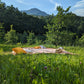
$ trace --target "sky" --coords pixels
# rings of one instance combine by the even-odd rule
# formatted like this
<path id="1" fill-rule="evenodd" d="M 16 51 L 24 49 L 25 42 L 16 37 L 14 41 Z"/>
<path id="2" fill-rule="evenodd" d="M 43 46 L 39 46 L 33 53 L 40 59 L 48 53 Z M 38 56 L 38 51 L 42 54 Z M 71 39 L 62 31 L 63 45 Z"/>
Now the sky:
<path id="1" fill-rule="evenodd" d="M 56 7 L 59 6 L 63 7 L 63 9 L 65 9 L 69 7 L 70 6 L 71 6 L 70 11 L 71 12 L 72 12 L 79 16 L 84 16 L 84 0 L 1 0 L 2 2 L 6 2 L 4 3 L 8 6 L 12 5 L 20 10 L 28 10 L 32 8 L 37 8 L 42 11 L 46 12 L 46 13 L 51 15 L 52 14 L 56 15 L 57 12 Z"/>

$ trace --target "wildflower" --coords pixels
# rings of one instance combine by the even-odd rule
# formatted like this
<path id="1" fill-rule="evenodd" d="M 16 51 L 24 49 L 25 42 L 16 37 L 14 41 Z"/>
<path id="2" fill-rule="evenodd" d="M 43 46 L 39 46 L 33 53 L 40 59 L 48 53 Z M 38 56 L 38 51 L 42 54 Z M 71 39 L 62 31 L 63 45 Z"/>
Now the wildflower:
<path id="1" fill-rule="evenodd" d="M 45 66 L 44 69 L 47 69 L 47 66 Z"/>
<path id="2" fill-rule="evenodd" d="M 80 64 L 82 63 L 81 61 Z"/>

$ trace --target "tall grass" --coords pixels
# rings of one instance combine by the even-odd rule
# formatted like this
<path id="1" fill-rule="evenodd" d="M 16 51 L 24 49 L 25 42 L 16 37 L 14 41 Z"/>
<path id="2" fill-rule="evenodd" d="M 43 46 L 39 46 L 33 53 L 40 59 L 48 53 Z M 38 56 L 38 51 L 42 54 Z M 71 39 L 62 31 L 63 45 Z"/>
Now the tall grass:
<path id="1" fill-rule="evenodd" d="M 78 47 L 65 47 L 63 48 L 71 52 L 73 52 L 78 54 L 80 55 L 72 55 L 56 54 L 21 54 L 14 56 L 11 54 L 6 55 L 4 54 L 0 54 L 0 84 L 84 84 L 84 56 L 83 52 L 84 48 Z M 14 47 L 19 46 L 17 45 L 5 45 L 1 46 L 0 44 L 0 48 L 2 49 L 2 53 L 3 52 L 11 51 L 11 48 Z M 25 46 L 24 44 L 22 47 Z M 46 46 L 48 47 L 47 44 Z"/>

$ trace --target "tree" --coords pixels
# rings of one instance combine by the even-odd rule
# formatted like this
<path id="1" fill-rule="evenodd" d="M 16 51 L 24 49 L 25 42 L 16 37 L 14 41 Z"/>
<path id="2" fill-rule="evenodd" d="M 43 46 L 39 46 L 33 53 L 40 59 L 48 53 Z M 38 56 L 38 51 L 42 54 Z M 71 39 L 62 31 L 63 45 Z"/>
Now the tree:
<path id="1" fill-rule="evenodd" d="M 30 32 L 29 33 L 29 34 L 27 38 L 27 43 L 30 45 L 35 43 L 35 37 L 34 33 Z"/>
<path id="2" fill-rule="evenodd" d="M 8 6 L 7 6 L 3 3 L 1 4 L 0 5 L 0 22 L 3 22 L 4 23 L 4 27 L 6 32 L 9 31 L 10 31 L 10 25 L 13 24 L 14 26 L 14 30 L 17 30 L 15 31 L 23 34 L 24 31 L 28 31 L 32 32 L 30 31 L 34 32 L 35 35 L 39 35 L 38 34 L 42 35 L 47 31 L 44 29 L 44 25 L 46 25 L 46 22 L 44 18 L 34 17 L 36 16 L 27 15 L 27 14 L 22 12 L 18 10 L 19 9 L 12 6 L 14 5 Z"/>
<path id="3" fill-rule="evenodd" d="M 6 43 L 16 44 L 15 43 L 17 42 L 18 38 L 16 35 L 16 31 L 14 30 L 13 29 L 13 25 L 10 25 L 11 28 L 10 31 L 5 34 L 5 39 Z"/>
<path id="4" fill-rule="evenodd" d="M 48 43 L 51 43 L 57 46 L 57 45 L 66 44 L 66 42 L 68 42 L 69 43 L 71 42 L 72 43 L 71 41 L 72 41 L 72 38 L 74 34 L 71 32 L 71 35 L 69 31 L 68 32 L 66 28 L 64 29 L 66 23 L 65 23 L 65 18 L 67 15 L 70 8 L 70 7 L 69 7 L 65 10 L 63 8 L 59 6 L 59 7 L 57 7 L 58 12 L 57 15 L 52 19 L 50 24 L 47 24 L 47 26 L 45 28 L 48 29 L 48 32 L 46 33 L 46 36 L 47 36 L 47 41 L 48 41 Z M 66 35 L 67 35 L 67 38 L 66 38 Z M 64 40 L 65 37 L 66 39 Z M 69 36 L 71 36 L 71 38 Z M 65 41 L 67 39 L 67 41 Z M 68 42 L 69 40 L 70 42 Z M 65 41 L 65 42 L 64 41 Z"/>
<path id="5" fill-rule="evenodd" d="M 5 33 L 5 29 L 4 31 L 3 23 L 0 23 L 0 41 L 1 43 L 4 39 L 3 40 Z"/>
<path id="6" fill-rule="evenodd" d="M 28 35 L 26 31 L 24 31 L 21 38 L 21 43 L 26 43 L 27 41 L 27 37 Z"/>
<path id="7" fill-rule="evenodd" d="M 0 2 L 0 10 L 5 8 L 5 3 Z"/>
<path id="8" fill-rule="evenodd" d="M 78 32 L 80 38 L 84 32 L 84 21 L 81 21 L 79 26 L 78 27 Z"/>
<path id="9" fill-rule="evenodd" d="M 58 12 L 57 16 L 56 16 L 52 19 L 51 24 L 47 24 L 46 29 L 47 27 L 48 31 L 46 34 L 47 38 L 47 41 L 57 46 L 60 42 L 61 37 L 60 36 L 61 33 L 60 33 L 64 23 L 62 19 L 63 19 L 63 10 L 60 6 L 58 7 L 57 8 Z"/>
<path id="10" fill-rule="evenodd" d="M 61 31 L 60 30 L 62 27 L 63 22 L 62 24 L 56 24 L 50 25 L 48 24 L 46 28 L 48 28 L 48 32 L 46 34 L 48 43 L 51 43 L 57 46 L 60 42 L 61 40 L 61 36 L 60 38 L 61 34 Z"/>
<path id="11" fill-rule="evenodd" d="M 84 33 L 79 40 L 78 43 L 79 45 L 84 46 Z"/>

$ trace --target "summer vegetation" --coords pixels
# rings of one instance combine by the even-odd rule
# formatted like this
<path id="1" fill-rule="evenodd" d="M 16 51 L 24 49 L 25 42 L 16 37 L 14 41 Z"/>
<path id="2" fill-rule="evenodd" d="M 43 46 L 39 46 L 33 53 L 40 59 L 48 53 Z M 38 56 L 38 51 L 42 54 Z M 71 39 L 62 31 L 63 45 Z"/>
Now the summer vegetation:
<path id="1" fill-rule="evenodd" d="M 83 84 L 84 82 L 84 54 L 83 52 L 84 48 L 82 47 L 65 47 L 63 48 L 71 52 L 79 54 L 80 55 L 73 55 L 57 54 L 24 54 L 26 55 L 22 54 L 16 55 L 15 56 L 9 53 L 11 50 L 11 48 L 19 46 L 24 47 L 30 47 L 27 45 L 5 45 L 0 44 L 0 84 Z M 55 46 L 51 45 L 44 45 L 47 47 L 51 47 L 55 48 Z M 35 46 L 34 44 L 32 47 Z"/>
<path id="2" fill-rule="evenodd" d="M 32 16 L 18 10 L 19 9 L 12 6 L 14 5 L 8 6 L 6 6 L 5 3 L 0 3 L 0 84 L 84 84 L 84 60 L 83 62 L 84 56 L 84 52 L 83 54 L 84 48 L 84 17 L 81 17 L 76 15 L 69 11 L 70 7 L 64 10 L 62 7 L 58 6 L 56 10 L 58 11 L 57 15 L 51 15 L 43 17 L 44 16 Z M 42 44 L 46 47 L 58 48 L 58 47 L 62 46 L 64 49 L 73 53 L 77 53 L 79 55 L 74 55 L 56 54 L 21 54 L 14 56 L 11 53 L 12 48 L 17 47 L 33 47 L 37 45 L 41 45 Z"/>
<path id="3" fill-rule="evenodd" d="M 18 43 L 22 43 L 22 44 L 26 43 L 31 44 L 40 44 L 45 43 L 52 44 L 57 46 L 58 45 L 77 45 L 84 46 L 84 17 L 81 17 L 76 15 L 69 11 L 69 9 L 72 7 L 68 7 L 65 11 L 62 7 L 58 6 L 57 9 L 58 12 L 57 15 L 53 15 L 53 14 L 48 16 L 42 17 L 44 16 L 35 16 L 27 15 L 26 13 L 22 12 L 19 11 L 18 8 L 14 8 L 13 5 L 9 6 L 6 6 L 5 3 L 1 3 L 0 6 L 0 43 L 14 44 Z"/>

